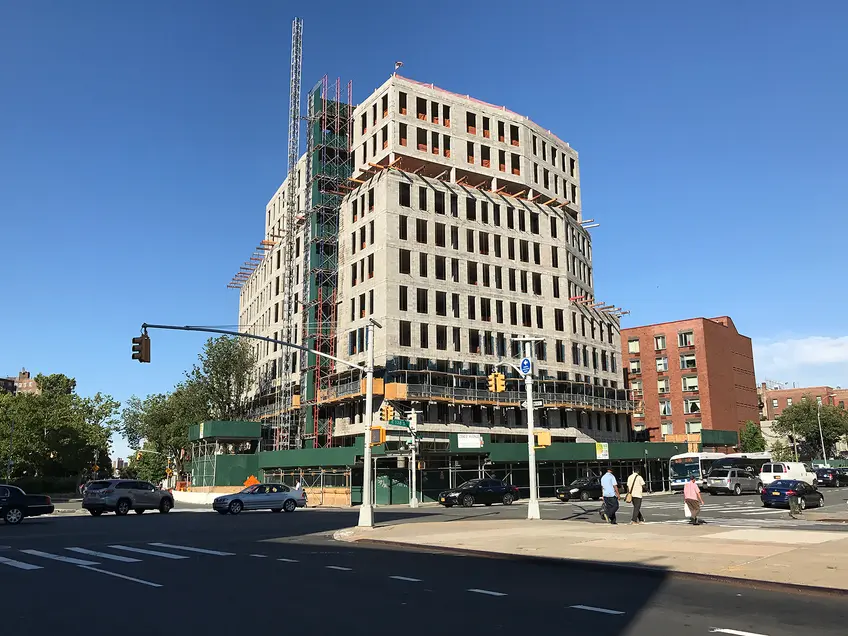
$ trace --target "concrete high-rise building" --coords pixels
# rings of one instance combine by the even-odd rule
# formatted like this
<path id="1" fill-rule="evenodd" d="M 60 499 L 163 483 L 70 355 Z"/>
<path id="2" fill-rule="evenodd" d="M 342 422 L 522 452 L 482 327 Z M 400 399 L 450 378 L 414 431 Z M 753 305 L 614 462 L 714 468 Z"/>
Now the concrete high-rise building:
<path id="1" fill-rule="evenodd" d="M 517 362 L 523 356 L 514 336 L 536 336 L 536 398 L 545 405 L 537 411 L 536 427 L 549 429 L 555 442 L 628 441 L 627 415 L 632 406 L 623 383 L 619 313 L 594 301 L 592 242 L 581 212 L 580 172 L 577 152 L 551 132 L 509 110 L 394 75 L 353 110 L 343 179 L 321 186 L 315 159 L 326 160 L 320 144 L 312 141 L 298 164 L 298 209 L 305 211 L 294 230 L 297 257 L 294 287 L 299 345 L 316 342 L 309 330 L 322 303 L 333 302 L 329 327 L 333 338 L 321 350 L 364 365 L 369 317 L 383 325 L 375 334 L 375 423 L 384 399 L 401 412 L 420 411 L 419 426 L 436 450 L 452 433 L 489 434 L 493 443 L 526 440 L 523 385 L 516 372 L 498 362 Z M 258 413 L 272 423 L 281 408 L 270 399 L 284 376 L 299 386 L 290 409 L 301 409 L 301 435 L 289 447 L 353 446 L 364 433 L 364 383 L 359 373 L 337 365 L 322 368 L 299 352 L 286 376 L 280 366 L 281 354 L 273 344 L 256 343 L 260 371 L 259 396 L 268 396 Z M 245 331 L 280 338 L 286 294 L 282 245 L 288 236 L 285 181 L 265 208 L 265 250 L 240 286 L 240 324 Z M 334 242 L 322 241 L 315 199 L 325 194 L 338 196 Z M 507 374 L 507 391 L 497 394 L 487 391 L 487 375 L 497 369 Z M 315 295 L 332 261 L 332 288 Z M 319 121 L 314 97 L 310 94 L 310 126 Z M 316 267 L 316 251 L 333 256 Z M 333 127 L 321 123 L 311 135 L 325 133 Z"/>
<path id="2" fill-rule="evenodd" d="M 760 421 L 751 339 L 738 333 L 732 320 L 725 316 L 711 319 L 699 318 L 621 329 L 625 373 L 636 404 L 632 420 L 636 436 L 653 441 L 665 441 L 720 449 L 735 446 L 738 432 L 747 420 Z"/>

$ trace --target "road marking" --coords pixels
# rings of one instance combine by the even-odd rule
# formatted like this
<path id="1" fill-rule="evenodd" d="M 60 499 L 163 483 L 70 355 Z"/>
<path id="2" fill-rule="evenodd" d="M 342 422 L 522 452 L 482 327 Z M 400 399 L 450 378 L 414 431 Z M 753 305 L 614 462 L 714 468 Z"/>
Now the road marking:
<path id="1" fill-rule="evenodd" d="M 21 552 L 32 555 L 80 566 L 87 566 L 98 565 L 98 563 L 96 562 L 78 559 L 70 557 L 66 557 L 36 550 L 29 549 L 27 550 L 21 550 Z"/>
<path id="2" fill-rule="evenodd" d="M 494 591 L 487 590 L 476 588 L 472 588 L 467 590 L 469 592 L 475 593 L 492 596 L 501 597 L 506 596 L 507 594 Z"/>
<path id="3" fill-rule="evenodd" d="M 252 554 L 248 556 L 259 558 L 267 558 L 267 555 L 259 554 Z"/>
<path id="4" fill-rule="evenodd" d="M 127 580 L 153 587 L 161 587 L 163 585 L 152 582 L 109 571 L 89 566 L 80 566 L 81 568 Z"/>
<path id="5" fill-rule="evenodd" d="M 187 559 L 187 556 L 155 551 L 120 545 L 110 545 L 109 548 L 153 556 L 157 556 L 169 559 Z"/>
<path id="6" fill-rule="evenodd" d="M 30 570 L 43 569 L 42 566 L 35 565 L 3 557 L 0 557 L 0 563 L 13 567 L 24 570 Z"/>
<path id="7" fill-rule="evenodd" d="M 581 605 L 573 605 L 569 608 L 596 612 L 611 615 L 621 615 L 625 613 L 622 611 L 612 610 L 598 607 Z"/>
<path id="8" fill-rule="evenodd" d="M 161 548 L 182 550 L 216 556 L 234 556 L 234 553 L 190 547 L 164 543 L 149 543 L 148 545 Z"/>
<path id="9" fill-rule="evenodd" d="M 767 635 L 756 633 L 750 632 L 731 629 L 719 628 L 710 628 L 710 633 L 720 633 L 729 634 L 735 636 L 765 636 Z"/>
<path id="10" fill-rule="evenodd" d="M 396 580 L 411 582 L 421 582 L 421 579 L 415 578 L 396 575 L 393 575 L 388 578 L 390 578 Z"/>
<path id="11" fill-rule="evenodd" d="M 78 553 L 126 563 L 140 562 L 141 560 L 120 555 L 115 555 L 77 547 L 71 547 L 65 549 Z"/>
<path id="12" fill-rule="evenodd" d="M 283 558 L 278 558 L 277 560 L 282 562 L 293 563 L 298 563 L 299 561 L 295 559 Z"/>
<path id="13" fill-rule="evenodd" d="M 352 568 L 345 567 L 341 566 L 329 565 L 324 568 L 329 569 L 341 571 L 352 571 Z"/>

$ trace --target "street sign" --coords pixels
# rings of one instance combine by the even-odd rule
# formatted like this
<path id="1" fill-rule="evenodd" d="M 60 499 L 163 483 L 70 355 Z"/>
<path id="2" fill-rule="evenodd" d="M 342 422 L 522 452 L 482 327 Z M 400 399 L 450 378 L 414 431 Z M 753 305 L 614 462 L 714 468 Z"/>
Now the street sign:
<path id="1" fill-rule="evenodd" d="M 409 428 L 411 423 L 409 420 L 393 419 L 387 422 L 388 425 L 393 426 L 399 426 Z"/>
<path id="2" fill-rule="evenodd" d="M 545 403 L 541 400 L 534 400 L 533 403 L 533 408 L 541 408 L 544 404 Z M 526 409 L 528 404 L 527 401 L 523 401 L 520 406 L 525 409 Z"/>
<path id="3" fill-rule="evenodd" d="M 521 373 L 526 375 L 531 373 L 532 369 L 532 363 L 529 357 L 524 357 L 520 362 L 520 369 Z"/>
<path id="4" fill-rule="evenodd" d="M 596 459 L 600 460 L 603 459 L 609 459 L 609 443 L 596 443 Z"/>

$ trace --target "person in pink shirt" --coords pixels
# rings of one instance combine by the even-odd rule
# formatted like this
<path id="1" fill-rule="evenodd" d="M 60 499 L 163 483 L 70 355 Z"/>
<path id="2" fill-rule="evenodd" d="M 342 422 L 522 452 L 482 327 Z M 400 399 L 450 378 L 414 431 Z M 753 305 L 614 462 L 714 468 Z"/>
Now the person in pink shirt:
<path id="1" fill-rule="evenodd" d="M 684 498 L 686 506 L 688 507 L 691 514 L 691 524 L 696 525 L 699 523 L 698 518 L 701 506 L 703 505 L 703 501 L 695 476 L 692 476 L 689 482 L 686 483 L 684 487 Z"/>

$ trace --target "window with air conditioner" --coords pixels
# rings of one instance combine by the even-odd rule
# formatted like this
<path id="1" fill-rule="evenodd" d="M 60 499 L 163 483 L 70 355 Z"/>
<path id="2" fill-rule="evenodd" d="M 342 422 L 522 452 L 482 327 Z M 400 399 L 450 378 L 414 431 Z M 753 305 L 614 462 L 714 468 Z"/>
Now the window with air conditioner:
<path id="1" fill-rule="evenodd" d="M 664 335 L 654 336 L 655 350 L 659 351 L 666 349 L 666 338 Z"/>
<path id="2" fill-rule="evenodd" d="M 686 421 L 686 434 L 696 434 L 701 432 L 701 421 L 697 421 L 693 420 L 694 421 Z"/>
<path id="3" fill-rule="evenodd" d="M 696 414 L 701 412 L 699 399 L 684 399 L 684 413 L 689 414 Z"/>
<path id="4" fill-rule="evenodd" d="M 686 376 L 682 378 L 682 387 L 683 391 L 698 391 L 698 380 L 697 376 Z"/>
<path id="5" fill-rule="evenodd" d="M 660 414 L 663 416 L 668 416 L 672 415 L 672 408 L 670 400 L 660 400 L 659 404 L 660 408 Z"/>
<path id="6" fill-rule="evenodd" d="M 640 380 L 632 380 L 630 383 L 630 388 L 633 392 L 637 392 L 641 393 L 642 391 L 642 381 Z"/>
<path id="7" fill-rule="evenodd" d="M 632 354 L 636 354 L 640 353 L 640 347 L 638 339 L 632 339 L 628 341 L 628 352 Z"/>
<path id="8" fill-rule="evenodd" d="M 695 354 L 684 354 L 680 356 L 680 369 L 689 369 L 696 368 L 696 361 Z"/>
<path id="9" fill-rule="evenodd" d="M 694 334 L 690 331 L 685 332 L 678 333 L 678 347 L 694 346 Z"/>
<path id="10" fill-rule="evenodd" d="M 670 423 L 662 423 L 661 426 L 661 432 L 663 436 L 671 435 L 672 433 L 672 424 Z"/>
<path id="11" fill-rule="evenodd" d="M 640 373 L 641 371 L 641 367 L 640 360 L 631 360 L 629 363 L 629 369 L 631 373 Z"/>
<path id="12" fill-rule="evenodd" d="M 663 394 L 670 392 L 670 386 L 668 378 L 660 378 L 657 382 L 657 387 L 658 393 Z"/>
<path id="13" fill-rule="evenodd" d="M 656 372 L 664 372 L 668 370 L 668 357 L 657 357 L 656 360 Z"/>

